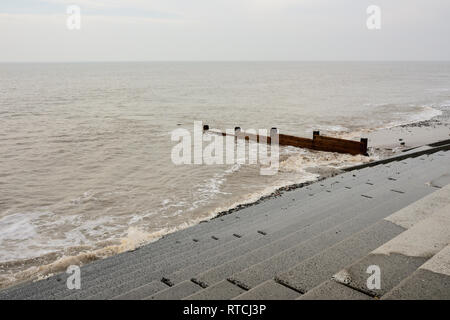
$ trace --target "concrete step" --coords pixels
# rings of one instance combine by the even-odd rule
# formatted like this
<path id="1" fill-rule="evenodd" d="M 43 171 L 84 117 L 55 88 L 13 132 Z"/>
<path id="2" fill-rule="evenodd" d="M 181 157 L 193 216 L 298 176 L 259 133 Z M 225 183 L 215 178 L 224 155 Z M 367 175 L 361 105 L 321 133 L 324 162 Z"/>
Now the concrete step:
<path id="1" fill-rule="evenodd" d="M 342 284 L 331 279 L 324 282 L 308 291 L 308 292 L 298 297 L 296 300 L 370 300 L 374 298 L 348 287 Z"/>
<path id="2" fill-rule="evenodd" d="M 97 285 L 101 286 L 105 288 L 111 288 L 108 282 L 115 281 L 119 275 L 125 275 L 131 279 L 143 271 L 151 270 L 152 272 L 156 272 L 168 267 L 168 265 L 177 266 L 173 261 L 177 256 L 181 261 L 184 256 L 184 262 L 189 261 L 196 261 L 194 255 L 202 255 L 207 256 L 208 253 L 214 252 L 215 248 L 219 245 L 227 246 L 231 247 L 241 240 L 230 235 L 230 239 L 225 240 L 219 240 L 220 244 L 213 243 L 217 240 L 211 240 L 211 242 L 200 248 L 194 248 L 193 250 L 165 259 L 158 256 L 147 255 L 143 255 L 138 259 L 131 260 L 128 264 L 119 263 L 113 268 L 102 270 L 87 272 L 81 267 L 81 273 L 83 276 L 83 284 L 81 290 L 74 291 L 68 290 L 65 286 L 65 281 L 57 282 L 57 284 L 44 290 L 35 288 L 35 294 L 30 297 L 33 299 L 39 299 L 40 297 L 61 299 L 69 296 L 80 297 L 88 297 L 91 293 L 91 288 Z M 256 233 L 249 238 L 260 237 L 263 236 Z"/>
<path id="3" fill-rule="evenodd" d="M 299 224 L 295 225 L 297 232 L 291 233 L 283 237 L 284 232 L 280 231 L 276 238 L 268 236 L 268 237 L 248 244 L 243 248 L 240 247 L 218 255 L 207 260 L 203 261 L 164 277 L 170 279 L 174 284 L 190 278 L 199 273 L 214 267 L 227 265 L 235 262 L 233 259 L 241 254 L 240 260 L 254 261 L 263 259 L 271 256 L 286 248 L 296 245 L 300 242 L 314 236 L 325 228 L 329 228 L 335 225 L 338 220 L 343 219 L 339 216 L 337 217 L 332 217 L 308 226 L 308 221 L 303 221 L 303 229 Z M 252 252 L 247 256 L 243 257 L 246 252 Z M 282 237 L 280 241 L 276 239 Z M 293 225 L 290 229 L 294 229 Z"/>
<path id="4" fill-rule="evenodd" d="M 211 297 L 214 297 L 214 300 L 227 300 L 234 296 L 238 296 L 242 293 L 246 292 L 245 290 L 233 284 L 226 280 L 222 280 L 222 281 L 216 284 L 216 286 L 210 287 L 202 290 L 198 292 L 183 298 L 183 300 L 211 300 Z"/>
<path id="5" fill-rule="evenodd" d="M 258 263 L 273 256 L 281 251 L 285 250 L 300 243 L 308 240 L 326 230 L 333 227 L 337 223 L 336 219 L 330 219 L 312 225 L 306 229 L 298 232 L 286 239 L 270 243 L 265 246 L 252 251 L 247 254 L 240 256 L 225 263 L 217 266 L 205 271 L 194 277 L 199 283 L 205 283 L 208 285 L 212 285 L 217 282 L 245 268 Z M 343 218 L 338 216 L 338 220 Z"/>
<path id="6" fill-rule="evenodd" d="M 432 180 L 430 183 L 431 186 L 439 188 L 442 188 L 449 184 L 450 184 L 450 169 L 448 172 Z"/>
<path id="7" fill-rule="evenodd" d="M 184 280 L 183 277 L 180 277 L 178 282 L 176 279 L 175 281 L 171 281 L 171 282 L 176 283 L 181 281 Z M 170 277 L 166 277 L 169 278 L 170 280 Z M 223 259 L 222 261 L 224 261 Z"/>
<path id="8" fill-rule="evenodd" d="M 92 298 L 101 299 L 108 299 L 127 292 L 134 289 L 156 280 L 161 280 L 165 274 L 179 270 L 196 262 L 200 259 L 207 259 L 209 255 L 214 254 L 214 252 L 207 251 L 209 252 L 198 252 L 184 259 L 166 263 L 160 267 L 156 269 L 152 266 L 140 266 L 137 270 L 131 266 L 129 271 L 127 268 L 118 270 L 114 276 L 105 277 L 102 281 L 92 281 L 85 285 L 86 286 L 86 290 L 66 296 L 63 298 L 78 299 Z M 244 238 L 237 238 L 237 242 L 232 244 L 239 247 L 239 241 L 243 241 Z M 263 236 L 255 233 L 251 238 L 254 239 Z"/>
<path id="9" fill-rule="evenodd" d="M 229 280 L 249 289 L 268 279 L 272 278 L 282 270 L 293 266 L 303 260 L 309 258 L 308 254 L 313 254 L 319 248 L 323 250 L 330 245 L 342 240 L 383 218 L 405 204 L 417 199 L 418 193 L 399 194 L 399 196 L 395 196 L 392 192 L 379 190 L 379 195 L 367 201 L 371 202 L 366 204 L 366 208 L 362 208 L 358 215 L 313 240 L 313 246 L 309 245 L 306 248 L 301 245 L 285 251 L 265 261 L 259 263 L 233 275 Z M 422 196 L 431 191 L 424 187 L 419 193 L 422 192 Z"/>
<path id="10" fill-rule="evenodd" d="M 101 282 L 101 280 L 97 280 L 99 279 L 96 280 Z M 127 271 L 126 273 L 128 273 Z M 272 224 L 273 224 L 273 223 L 272 222 Z M 275 223 L 275 225 L 276 225 L 276 224 Z M 139 266 L 138 265 L 138 267 L 139 267 Z M 175 281 L 175 283 L 176 283 L 176 282 Z"/>
<path id="11" fill-rule="evenodd" d="M 124 272 L 129 276 L 132 276 L 127 273 L 129 272 Z M 292 226 L 289 227 L 292 229 Z M 114 277 L 115 279 L 117 278 L 115 277 Z M 200 260 L 201 260 L 201 259 L 200 258 Z M 175 281 L 175 283 L 176 283 L 176 282 Z"/>
<path id="12" fill-rule="evenodd" d="M 245 225 L 245 223 L 241 223 L 244 225 Z M 310 200 L 309 202 L 311 202 Z M 280 211 L 279 209 L 278 211 Z M 242 222 L 244 222 L 243 220 Z"/>
<path id="13" fill-rule="evenodd" d="M 350 262 L 359 259 L 370 252 L 370 251 L 396 236 L 405 230 L 405 229 L 394 224 L 383 220 L 346 239 L 310 258 L 298 264 L 294 267 L 283 273 L 278 274 L 275 280 L 299 292 L 305 293 L 330 278 L 339 270 Z M 239 278 L 239 281 L 247 280 Z"/>
<path id="14" fill-rule="evenodd" d="M 366 271 L 369 266 L 377 265 L 382 270 L 383 286 L 392 287 L 392 283 L 396 283 L 415 270 L 422 260 L 417 258 L 407 257 L 390 252 L 390 255 L 374 256 L 370 254 L 336 274 L 332 280 L 328 280 L 304 294 L 300 299 L 352 299 L 369 299 L 373 296 L 380 296 L 382 293 L 369 295 L 362 292 L 368 289 L 360 289 L 368 286 L 364 283 L 369 276 Z M 435 228 L 429 223 L 422 224 L 433 216 L 446 208 L 450 203 L 450 186 L 440 189 L 385 218 L 385 220 L 400 226 L 406 229 L 410 229 L 416 225 L 414 229 L 406 231 L 399 236 L 391 240 L 390 244 L 391 250 L 400 251 L 402 246 L 407 242 L 414 245 L 413 239 L 408 234 L 414 234 L 421 230 L 434 230 L 439 231 L 442 227 Z M 428 248 L 423 250 L 428 250 L 435 245 L 436 241 L 424 240 L 419 242 L 419 246 L 429 243 Z M 354 277 L 355 272 L 350 273 L 349 270 L 354 266 L 359 266 L 359 270 L 356 274 L 358 279 Z M 352 282 L 359 282 L 358 286 L 346 286 Z M 394 270 L 388 270 L 383 267 L 387 265 Z M 422 233 L 421 238 L 428 237 Z M 377 259 L 382 260 L 382 263 L 375 261 Z M 430 238 L 436 239 L 436 234 Z M 436 232 L 439 236 L 443 232 Z M 403 238 L 403 242 L 398 240 Z"/>
<path id="15" fill-rule="evenodd" d="M 437 189 L 430 194 L 422 198 L 403 208 L 391 215 L 385 218 L 386 220 L 401 226 L 408 229 L 427 218 L 431 217 L 434 213 L 449 205 L 450 205 L 450 184 L 440 189 Z"/>
<path id="16" fill-rule="evenodd" d="M 346 235 L 352 234 L 354 230 L 358 231 L 359 228 L 363 228 L 364 224 L 358 224 L 358 220 L 350 220 L 341 226 L 335 227 L 309 240 L 299 244 L 291 248 L 275 255 L 259 266 L 265 265 L 262 269 L 266 267 L 272 270 L 282 267 L 286 264 L 293 266 L 300 260 L 307 258 L 311 256 L 333 244 L 337 241 L 346 237 Z M 251 255 L 247 255 L 234 260 L 226 264 L 207 271 L 195 277 L 196 281 L 210 285 L 214 284 L 222 279 L 242 270 L 247 267 L 255 266 L 260 260 L 258 251 Z M 270 276 L 272 272 L 263 270 L 261 274 Z M 397 195 L 392 194 L 393 199 L 396 199 Z M 390 202 L 395 202 L 394 200 Z"/>
<path id="17" fill-rule="evenodd" d="M 419 157 L 428 157 L 436 155 L 438 152 L 443 151 L 446 153 L 450 148 L 450 145 L 444 143 L 431 149 L 414 152 L 403 154 L 398 154 L 392 157 L 385 159 L 380 160 L 372 163 L 368 163 L 347 168 L 342 169 L 345 171 L 349 171 L 383 164 L 389 164 L 395 161 L 399 162 L 408 159 Z"/>
<path id="18" fill-rule="evenodd" d="M 365 293 L 371 296 L 379 298 L 388 292 L 404 279 L 414 272 L 431 257 L 450 243 L 450 205 L 447 206 L 433 212 L 429 212 L 430 216 L 420 221 L 403 233 L 378 248 L 365 257 L 342 270 L 334 276 L 336 280 L 354 289 Z M 366 271 L 368 267 L 374 265 L 380 268 L 382 283 L 380 289 L 369 289 L 366 283 L 368 276 Z M 410 216 L 414 219 L 414 214 Z"/>
<path id="19" fill-rule="evenodd" d="M 272 252 L 278 252 L 280 249 L 279 245 L 285 246 L 297 244 L 300 238 L 303 238 L 309 234 L 314 235 L 326 225 L 329 227 L 334 226 L 339 219 L 335 219 L 330 216 L 333 212 L 330 207 L 330 211 L 318 216 L 313 214 L 306 215 L 297 223 L 289 224 L 284 228 L 274 233 L 252 241 L 245 243 L 241 246 L 236 247 L 223 252 L 219 251 L 217 255 L 205 260 L 199 259 L 198 263 L 184 268 L 178 272 L 171 275 L 169 273 L 163 277 L 168 279 L 173 283 L 178 283 L 190 278 L 191 275 L 195 275 L 198 270 L 208 268 L 213 265 L 224 263 L 243 252 L 252 250 L 257 247 L 263 246 L 271 243 Z M 328 220 L 324 223 L 314 225 L 314 227 L 310 226 L 315 221 L 319 220 L 322 219 Z M 279 238 L 284 238 L 283 243 L 274 241 Z M 309 232 L 300 229 L 309 226 Z"/>
<path id="20" fill-rule="evenodd" d="M 450 300 L 450 246 L 448 245 L 429 260 L 411 275 L 402 281 L 385 295 L 381 298 L 388 300 L 430 300 L 434 299 L 441 300 Z"/>
<path id="21" fill-rule="evenodd" d="M 346 197 L 347 196 L 352 196 L 352 193 L 345 188 L 343 192 L 337 195 L 332 195 L 324 194 L 324 199 L 319 199 L 316 201 L 312 200 L 301 209 L 305 213 L 300 214 L 293 212 L 289 216 L 289 213 L 285 213 L 282 218 L 276 220 L 275 222 L 270 219 L 262 222 L 261 226 L 257 226 L 256 229 L 269 230 L 269 237 L 270 235 L 273 242 L 272 234 L 283 230 L 285 236 L 287 229 L 279 229 L 286 226 L 290 227 L 298 221 L 300 222 L 311 217 L 315 219 L 319 217 L 323 210 L 327 209 L 326 211 L 328 212 L 334 209 L 341 209 L 341 210 L 347 206 L 351 206 L 351 204 L 345 203 L 343 207 L 342 203 L 338 206 L 332 204 L 336 204 L 336 200 L 339 199 L 347 193 Z M 357 190 L 363 191 L 367 189 L 373 188 L 373 185 L 364 185 Z M 329 212 L 326 216 L 321 216 L 324 218 L 329 216 Z M 310 214 L 314 209 L 314 213 L 312 215 Z M 243 230 L 238 230 L 244 233 L 246 232 Z M 255 230 L 255 226 L 252 226 L 252 229 Z M 291 232 L 297 230 L 293 228 Z M 390 182 L 388 181 L 383 183 L 385 184 Z M 313 203 L 316 205 L 309 205 Z M 267 227 L 264 225 L 268 224 Z"/>
<path id="22" fill-rule="evenodd" d="M 162 282 L 160 281 L 153 281 L 143 286 L 142 286 L 126 293 L 115 297 L 114 299 L 117 300 L 139 300 L 143 297 L 147 297 L 164 290 L 168 288 L 168 286 Z"/>
<path id="23" fill-rule="evenodd" d="M 220 298 L 221 299 L 225 297 L 222 294 L 221 296 L 221 292 L 217 286 L 218 285 L 215 285 L 207 289 L 211 290 L 211 294 L 208 295 L 210 299 Z M 258 297 L 264 299 L 268 299 L 273 297 L 265 296 L 264 296 L 263 292 L 270 293 L 270 290 L 265 290 L 263 289 L 267 287 L 265 285 L 261 286 L 261 293 L 258 289 Z M 241 295 L 245 297 L 247 298 L 250 298 L 247 293 L 245 293 Z M 385 230 L 385 228 L 383 227 L 379 229 Z M 252 289 L 248 292 L 253 292 Z M 220 296 L 215 296 L 215 294 L 217 294 Z M 254 287 L 257 288 L 259 288 L 259 286 Z M 230 296 L 227 296 L 227 298 L 230 298 Z M 275 286 L 280 286 L 279 284 Z M 269 282 L 271 285 L 273 284 Z M 240 283 L 239 283 L 240 285 L 242 284 Z"/>
<path id="24" fill-rule="evenodd" d="M 255 287 L 250 290 L 235 297 L 233 300 L 293 300 L 300 297 L 300 293 L 291 289 L 272 280 L 268 280 Z"/>
<path id="25" fill-rule="evenodd" d="M 186 281 L 174 286 L 166 289 L 148 297 L 143 300 L 179 300 L 184 297 L 189 296 L 203 289 L 196 284 L 190 281 Z"/>

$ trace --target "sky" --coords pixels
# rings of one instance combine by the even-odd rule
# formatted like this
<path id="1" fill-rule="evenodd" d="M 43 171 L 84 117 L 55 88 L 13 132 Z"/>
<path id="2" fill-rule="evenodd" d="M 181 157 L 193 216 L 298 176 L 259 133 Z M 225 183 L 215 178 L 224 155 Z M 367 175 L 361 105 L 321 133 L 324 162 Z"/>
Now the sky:
<path id="1" fill-rule="evenodd" d="M 450 0 L 213 0 L 0 0 L 0 62 L 72 62 L 95 61 L 333 61 L 409 61 L 414 60 L 437 61 L 450 60 Z M 67 9 L 68 5 L 77 5 L 81 10 L 80 30 L 69 30 L 67 26 Z M 370 15 L 366 11 L 370 5 L 377 5 L 381 11 L 381 29 L 368 30 L 366 22 Z"/>

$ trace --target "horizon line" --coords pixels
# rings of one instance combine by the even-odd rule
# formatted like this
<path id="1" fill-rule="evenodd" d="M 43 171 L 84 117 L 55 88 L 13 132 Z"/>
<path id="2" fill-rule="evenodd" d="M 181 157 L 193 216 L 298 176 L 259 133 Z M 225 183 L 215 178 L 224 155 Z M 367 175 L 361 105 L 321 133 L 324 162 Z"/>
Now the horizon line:
<path id="1" fill-rule="evenodd" d="M 212 62 L 217 63 L 221 62 L 230 63 L 243 63 L 280 62 L 308 62 L 313 63 L 322 62 L 320 63 L 329 62 L 333 63 L 338 62 L 371 62 L 375 63 L 386 62 L 384 63 L 391 62 L 450 62 L 450 60 L 418 60 L 410 59 L 400 60 L 396 59 L 390 60 L 349 60 L 308 60 L 303 60 L 88 60 L 56 61 L 0 61 L 0 64 L 50 64 L 73 63 L 210 63 Z"/>

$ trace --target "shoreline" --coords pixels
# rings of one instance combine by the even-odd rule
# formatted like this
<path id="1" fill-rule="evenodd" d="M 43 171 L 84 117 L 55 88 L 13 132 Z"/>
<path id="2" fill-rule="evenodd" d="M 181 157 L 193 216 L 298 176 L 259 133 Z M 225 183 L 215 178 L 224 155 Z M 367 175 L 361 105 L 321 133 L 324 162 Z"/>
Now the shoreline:
<path id="1" fill-rule="evenodd" d="M 421 147 L 430 146 L 430 149 L 422 150 L 416 152 L 398 153 L 394 156 L 381 159 L 354 166 L 346 167 L 333 174 L 323 175 L 315 180 L 313 180 L 301 183 L 284 186 L 279 188 L 271 194 L 262 197 L 256 201 L 250 203 L 242 204 L 228 210 L 222 211 L 212 218 L 208 220 L 203 220 L 199 223 L 204 223 L 209 221 L 235 212 L 245 208 L 250 207 L 265 201 L 276 198 L 283 193 L 307 186 L 337 175 L 344 172 L 351 171 L 386 163 L 400 160 L 407 158 L 416 157 L 425 154 L 429 154 L 444 150 L 450 149 L 450 139 L 445 140 L 441 140 L 421 146 L 415 147 L 409 150 L 419 149 Z"/>
<path id="2" fill-rule="evenodd" d="M 329 168 L 317 168 L 314 173 L 319 175 L 317 179 L 283 186 L 276 189 L 271 194 L 265 195 L 252 202 L 240 204 L 232 208 L 218 212 L 214 217 L 200 221 L 199 223 L 204 223 L 210 220 L 218 218 L 271 199 L 278 197 L 281 193 L 301 188 L 334 176 L 346 171 L 350 171 L 354 168 L 359 168 L 373 164 L 399 155 L 401 156 L 403 152 L 429 145 L 437 145 L 449 139 L 450 139 L 450 110 L 441 110 L 441 114 L 426 120 L 421 120 L 405 124 L 401 124 L 396 126 L 370 130 L 366 136 L 369 140 L 369 157 L 380 157 L 375 160 L 372 159 L 365 163 L 348 166 L 344 166 L 338 169 Z M 354 134 L 350 137 L 354 138 Z M 375 156 L 374 151 L 377 152 Z"/>
<path id="3" fill-rule="evenodd" d="M 231 214 L 235 213 L 242 209 L 279 197 L 282 193 L 305 187 L 341 173 L 355 167 L 362 166 L 353 164 L 349 166 L 344 166 L 337 168 L 327 166 L 311 168 L 304 170 L 318 175 L 316 179 L 301 182 L 278 187 L 269 194 L 263 195 L 253 201 L 240 203 L 228 209 L 212 213 L 206 218 L 200 219 L 192 223 L 187 223 L 179 228 L 175 228 L 148 242 L 137 243 L 134 247 L 126 247 L 119 250 L 113 250 L 103 247 L 93 251 L 81 252 L 74 256 L 64 256 L 48 264 L 40 265 L 36 267 L 32 266 L 11 276 L 19 275 L 17 280 L 6 280 L 0 288 L 7 288 L 22 283 L 44 279 L 65 270 L 66 264 L 74 264 L 85 265 L 96 260 L 100 260 L 126 252 L 136 250 L 164 238 L 169 235 L 196 225 Z M 372 159 L 362 165 L 368 165 L 401 154 L 405 151 L 422 146 L 440 142 L 450 137 L 450 131 L 449 122 L 445 120 L 450 118 L 449 113 L 443 111 L 441 115 L 430 119 L 372 131 L 366 135 L 369 139 L 369 152 Z M 121 248 L 120 242 L 116 248 Z M 424 143 L 424 137 L 428 140 Z"/>

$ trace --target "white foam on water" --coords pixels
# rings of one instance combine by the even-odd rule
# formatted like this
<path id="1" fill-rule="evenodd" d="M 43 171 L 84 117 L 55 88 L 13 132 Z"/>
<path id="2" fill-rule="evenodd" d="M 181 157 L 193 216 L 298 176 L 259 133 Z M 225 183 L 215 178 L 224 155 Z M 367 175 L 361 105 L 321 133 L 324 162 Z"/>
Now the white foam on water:
<path id="1" fill-rule="evenodd" d="M 37 280 L 46 278 L 56 273 L 62 272 L 66 270 L 69 265 L 76 265 L 80 266 L 93 261 L 104 258 L 135 249 L 145 244 L 150 243 L 159 239 L 164 235 L 184 229 L 201 221 L 194 221 L 191 223 L 186 223 L 173 228 L 162 228 L 159 230 L 147 232 L 135 227 L 130 227 L 127 231 L 127 235 L 112 243 L 105 242 L 104 246 L 96 249 L 88 246 L 77 248 L 76 247 L 68 248 L 56 259 L 49 259 L 54 261 L 50 263 L 39 265 L 34 265 L 24 270 L 17 272 L 11 269 L 0 276 L 0 287 L 5 287 L 15 283 L 30 279 Z M 20 265 L 32 264 L 34 259 L 37 263 L 39 258 L 27 259 L 22 261 L 18 260 L 8 263 L 0 263 L 0 270 L 5 269 L 9 265 L 17 266 Z M 79 251 L 78 248 L 83 250 L 74 255 L 69 254 L 72 251 Z"/>
<path id="2" fill-rule="evenodd" d="M 397 127 L 408 125 L 424 121 L 427 121 L 440 116 L 443 114 L 442 108 L 446 108 L 450 104 L 450 100 L 439 104 L 439 108 L 434 106 L 422 106 L 420 112 L 408 114 L 403 120 L 392 121 L 387 124 L 381 126 L 375 127 L 362 128 L 357 130 L 350 131 L 344 132 L 346 131 L 336 133 L 335 136 L 346 139 L 358 139 L 369 133 L 381 130 L 390 129 Z"/>
<path id="3" fill-rule="evenodd" d="M 228 194 L 222 191 L 221 187 L 226 183 L 227 177 L 239 171 L 242 165 L 239 164 L 233 164 L 229 168 L 218 173 L 215 173 L 212 178 L 204 180 L 203 183 L 198 185 L 194 188 L 197 200 L 193 201 L 192 205 L 184 211 L 192 211 L 199 208 L 203 205 L 209 203 L 211 200 L 216 199 L 219 194 Z"/>
<path id="4" fill-rule="evenodd" d="M 384 129 L 388 129 L 400 126 L 412 124 L 423 121 L 427 121 L 439 116 L 443 114 L 442 111 L 432 106 L 422 106 L 420 111 L 415 113 L 410 113 L 406 114 L 400 113 L 399 116 L 402 116 L 403 120 L 395 120 L 388 123 L 388 124 L 373 128 L 363 129 L 370 132 L 372 131 Z"/>
<path id="5" fill-rule="evenodd" d="M 328 132 L 338 132 L 349 131 L 349 128 L 346 127 L 341 125 L 324 125 L 318 124 L 313 126 L 307 131 L 311 133 L 315 130 L 320 130 Z"/>
<path id="6" fill-rule="evenodd" d="M 23 240 L 27 239 L 36 235 L 36 228 L 32 221 L 47 213 L 35 212 L 31 212 L 29 213 L 15 213 L 4 217 L 0 219 L 0 241 L 13 240 Z"/>
<path id="7" fill-rule="evenodd" d="M 50 253 L 60 252 L 65 249 L 86 245 L 90 246 L 103 239 L 104 235 L 113 235 L 119 232 L 120 226 L 115 224 L 116 217 L 108 216 L 103 216 L 96 218 L 89 218 L 81 214 L 75 215 L 58 215 L 50 211 L 37 211 L 33 212 L 19 212 L 8 215 L 0 219 L 0 245 L 8 246 L 9 250 L 0 250 L 0 264 L 24 260 L 35 259 Z"/>
<path id="8" fill-rule="evenodd" d="M 430 120 L 438 116 L 442 115 L 443 112 L 431 106 L 422 106 L 422 111 L 416 114 L 414 114 L 408 115 L 407 119 L 406 119 L 402 121 L 396 121 L 392 122 L 387 126 L 389 127 L 393 127 L 403 125 L 412 124 L 418 122 Z"/>
<path id="9" fill-rule="evenodd" d="M 439 105 L 440 108 L 449 108 L 450 106 L 450 100 L 445 100 L 447 101 L 444 101 L 441 103 Z"/>

